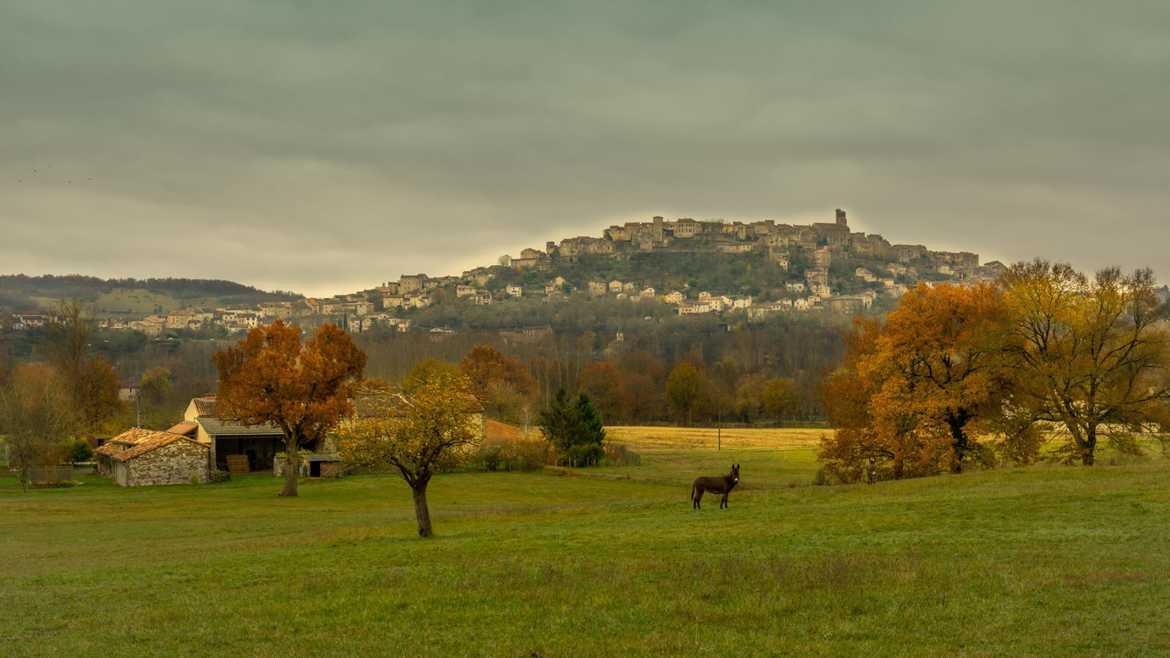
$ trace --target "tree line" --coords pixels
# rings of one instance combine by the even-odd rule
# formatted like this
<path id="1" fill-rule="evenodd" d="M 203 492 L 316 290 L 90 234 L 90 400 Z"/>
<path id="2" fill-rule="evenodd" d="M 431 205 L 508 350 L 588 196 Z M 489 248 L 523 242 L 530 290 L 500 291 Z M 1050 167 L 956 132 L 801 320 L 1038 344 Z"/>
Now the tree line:
<path id="1" fill-rule="evenodd" d="M 849 337 L 843 365 L 825 380 L 824 397 L 836 434 L 822 440 L 819 455 L 830 475 L 845 482 L 919 476 L 999 463 L 1027 464 L 1048 456 L 1092 466 L 1103 442 L 1123 453 L 1140 453 L 1139 434 L 1167 428 L 1170 393 L 1170 335 L 1167 330 L 1166 309 L 1158 297 L 1152 272 L 1143 269 L 1127 275 L 1112 267 L 1091 278 L 1066 265 L 1037 261 L 1015 265 L 999 282 L 967 286 L 921 286 L 907 294 L 885 320 L 860 319 Z"/>

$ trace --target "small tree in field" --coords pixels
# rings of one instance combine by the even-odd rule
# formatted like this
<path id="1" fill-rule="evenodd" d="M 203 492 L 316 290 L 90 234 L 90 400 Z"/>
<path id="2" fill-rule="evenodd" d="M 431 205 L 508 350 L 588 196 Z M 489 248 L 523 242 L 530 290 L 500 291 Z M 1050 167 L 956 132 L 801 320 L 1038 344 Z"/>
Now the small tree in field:
<path id="1" fill-rule="evenodd" d="M 10 467 L 15 467 L 23 490 L 27 490 L 30 480 L 30 474 L 33 467 L 57 462 L 63 455 L 68 437 L 76 424 L 70 397 L 54 369 L 46 365 L 33 364 L 16 367 L 8 383 L 0 392 L 0 434 L 5 435 Z"/>
<path id="2" fill-rule="evenodd" d="M 376 467 L 392 466 L 412 490 L 419 535 L 425 538 L 433 535 L 426 490 L 436 471 L 454 466 L 472 454 L 482 435 L 478 418 L 482 408 L 467 377 L 451 369 L 433 368 L 407 377 L 409 384 L 401 393 L 392 392 L 384 384 L 370 383 L 362 397 L 363 412 L 360 418 L 342 424 L 338 432 L 339 447 L 344 458 L 351 463 Z"/>
<path id="3" fill-rule="evenodd" d="M 286 454 L 285 483 L 280 496 L 297 496 L 301 448 L 321 439 L 345 417 L 352 414 L 351 393 L 364 369 L 366 357 L 345 332 L 331 324 L 322 325 L 308 342 L 302 342 L 301 329 L 278 320 L 271 325 L 253 329 L 241 343 L 213 356 L 219 372 L 218 405 L 222 416 L 250 425 L 270 423 L 282 430 Z"/>
<path id="4" fill-rule="evenodd" d="M 605 437 L 603 422 L 587 395 L 581 393 L 575 401 L 571 400 L 564 390 L 560 388 L 549 407 L 540 414 L 540 427 L 547 440 L 551 443 L 560 455 L 568 461 L 570 466 L 586 466 L 597 463 L 604 453 L 602 447 Z"/>

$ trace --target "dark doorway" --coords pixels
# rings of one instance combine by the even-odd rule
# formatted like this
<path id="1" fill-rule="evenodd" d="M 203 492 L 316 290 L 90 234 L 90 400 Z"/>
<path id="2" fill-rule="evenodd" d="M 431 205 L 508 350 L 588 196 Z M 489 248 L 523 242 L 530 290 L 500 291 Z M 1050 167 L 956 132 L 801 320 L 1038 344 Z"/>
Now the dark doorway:
<path id="1" fill-rule="evenodd" d="M 311 461 L 309 467 L 309 477 L 321 477 L 321 462 L 315 461 Z"/>

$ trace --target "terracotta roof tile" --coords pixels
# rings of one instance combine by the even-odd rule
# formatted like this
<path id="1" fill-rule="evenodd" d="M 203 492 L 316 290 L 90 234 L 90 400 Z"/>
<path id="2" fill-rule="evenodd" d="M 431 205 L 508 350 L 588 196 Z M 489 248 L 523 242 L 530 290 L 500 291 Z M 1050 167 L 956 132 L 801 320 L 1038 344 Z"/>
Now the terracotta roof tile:
<path id="1" fill-rule="evenodd" d="M 167 432 L 189 436 L 193 436 L 197 433 L 198 427 L 198 423 L 191 421 L 183 421 L 166 430 Z"/>
<path id="2" fill-rule="evenodd" d="M 150 436 L 142 437 L 134 446 L 111 456 L 114 459 L 124 462 L 169 444 L 179 441 L 187 441 L 206 450 L 208 446 L 183 435 L 159 431 L 152 431 Z"/>

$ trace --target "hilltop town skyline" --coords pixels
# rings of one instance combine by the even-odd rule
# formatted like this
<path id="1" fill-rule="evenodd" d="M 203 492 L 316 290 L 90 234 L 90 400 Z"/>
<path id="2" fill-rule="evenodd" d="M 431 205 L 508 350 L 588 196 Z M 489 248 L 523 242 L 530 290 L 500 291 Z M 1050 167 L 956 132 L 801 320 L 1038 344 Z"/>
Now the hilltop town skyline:
<path id="1" fill-rule="evenodd" d="M 501 256 L 519 255 L 533 249 L 546 249 L 550 244 L 571 243 L 592 239 L 607 239 L 614 230 L 637 224 L 652 224 L 656 219 L 672 224 L 681 220 L 702 223 L 720 223 L 730 226 L 766 225 L 796 227 L 833 223 L 837 220 L 830 211 L 808 211 L 795 214 L 773 214 L 757 217 L 694 217 L 689 215 L 665 216 L 658 214 L 621 220 L 616 223 L 600 220 L 590 223 L 586 229 L 547 239 L 501 238 L 502 248 L 485 247 L 475 254 L 453 262 L 443 262 L 437 259 L 431 267 L 413 268 L 387 263 L 359 276 L 355 280 L 332 283 L 327 281 L 313 282 L 298 287 L 287 281 L 263 277 L 255 280 L 233 278 L 227 274 L 206 271 L 200 276 L 185 276 L 165 268 L 110 271 L 71 269 L 0 272 L 1 275 L 54 276 L 78 275 L 106 279 L 184 278 L 229 281 L 268 291 L 286 291 L 312 298 L 326 298 L 351 292 L 376 288 L 379 282 L 401 275 L 425 274 L 434 278 L 456 277 L 471 270 L 496 264 Z M 1039 258 L 1056 262 L 1069 261 L 1058 255 L 1036 254 L 1019 258 L 1005 258 L 995 251 L 984 253 L 966 247 L 957 240 L 936 244 L 909 236 L 894 239 L 891 243 L 929 247 L 935 251 L 956 253 L 963 252 L 975 254 L 984 262 L 999 262 L 1007 264 Z M 851 232 L 888 241 L 875 221 L 848 214 Z M 1106 263 L 1101 266 L 1117 266 L 1132 270 L 1140 264 Z M 1087 271 L 1093 270 L 1082 263 L 1071 261 L 1074 266 Z M 412 260 L 402 260 L 403 264 L 417 262 Z"/>

